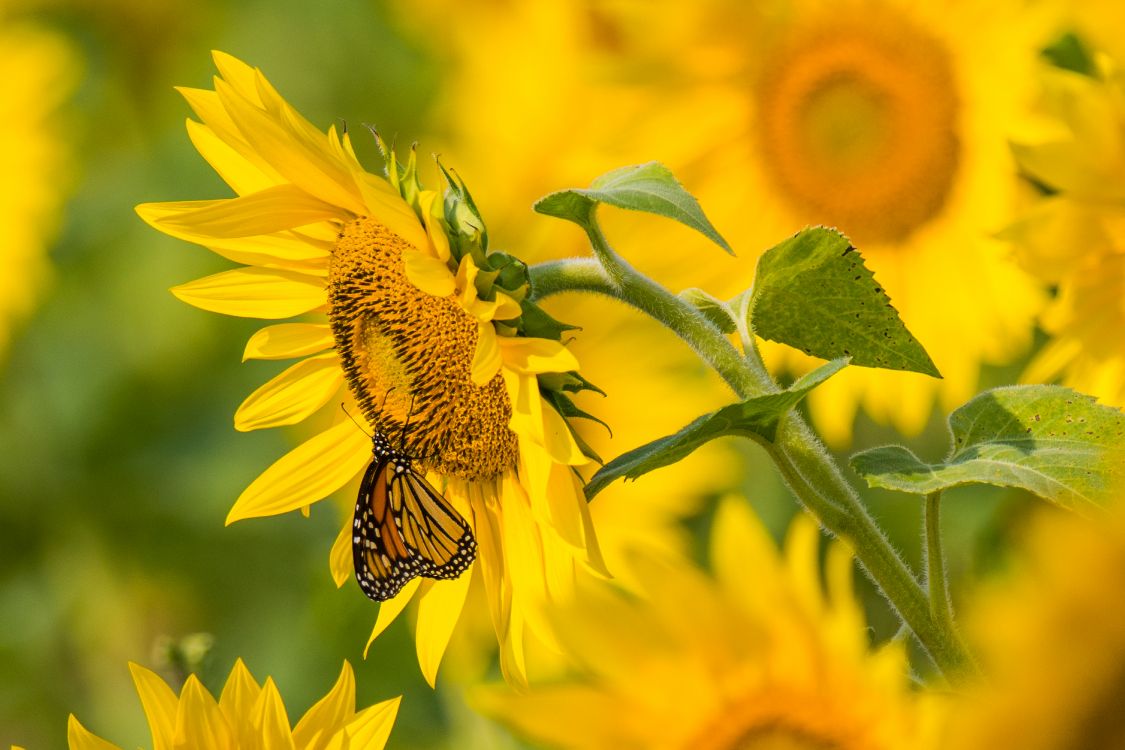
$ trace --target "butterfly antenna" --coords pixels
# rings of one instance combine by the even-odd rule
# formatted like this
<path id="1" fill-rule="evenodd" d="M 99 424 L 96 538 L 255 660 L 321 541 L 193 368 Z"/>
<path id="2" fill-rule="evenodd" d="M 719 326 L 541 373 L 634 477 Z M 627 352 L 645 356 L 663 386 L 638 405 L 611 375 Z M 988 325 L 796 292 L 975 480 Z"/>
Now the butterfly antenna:
<path id="1" fill-rule="evenodd" d="M 407 433 L 407 430 L 415 401 L 415 395 L 412 393 L 410 406 L 400 436 L 400 452 L 404 452 L 405 448 L 405 437 Z"/>
<path id="2" fill-rule="evenodd" d="M 347 409 L 345 403 L 341 401 L 341 407 L 344 412 L 363 433 L 373 440 L 373 436 L 369 433 L 364 428 Z"/>

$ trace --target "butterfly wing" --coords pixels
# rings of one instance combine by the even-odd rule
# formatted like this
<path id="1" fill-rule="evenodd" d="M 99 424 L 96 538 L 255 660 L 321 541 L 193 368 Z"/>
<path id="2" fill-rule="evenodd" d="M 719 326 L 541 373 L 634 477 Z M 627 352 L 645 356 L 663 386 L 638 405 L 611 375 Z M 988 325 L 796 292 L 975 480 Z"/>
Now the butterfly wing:
<path id="1" fill-rule="evenodd" d="M 470 529 L 449 502 L 405 462 L 386 456 L 376 458 L 365 472 L 356 505 L 353 528 L 353 559 L 357 580 L 366 595 L 376 601 L 384 601 L 396 595 L 408 581 L 417 576 L 442 579 L 457 578 L 475 559 L 476 545 Z"/>

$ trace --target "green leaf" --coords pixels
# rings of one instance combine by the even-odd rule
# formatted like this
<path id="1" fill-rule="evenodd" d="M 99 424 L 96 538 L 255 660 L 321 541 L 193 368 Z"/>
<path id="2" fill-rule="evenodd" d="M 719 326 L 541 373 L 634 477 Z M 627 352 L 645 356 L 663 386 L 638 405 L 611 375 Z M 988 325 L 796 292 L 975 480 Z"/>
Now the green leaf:
<path id="1" fill-rule="evenodd" d="M 672 219 L 700 232 L 731 254 L 734 254 L 726 240 L 720 235 L 704 214 L 697 200 L 687 192 L 666 167 L 656 161 L 617 169 L 596 178 L 588 189 L 569 189 L 549 194 L 536 202 L 534 208 L 537 212 L 575 222 L 587 228 L 598 202 L 621 208 L 650 213 Z"/>
<path id="2" fill-rule="evenodd" d="M 832 228 L 810 227 L 769 250 L 759 260 L 754 288 L 750 322 L 755 333 L 763 338 L 789 345 L 811 355 L 825 359 L 849 357 L 852 364 L 887 369 L 913 371 L 941 378 L 940 374 L 924 349 L 905 327 L 884 291 L 864 264 L 863 258 L 844 235 Z"/>
<path id="3" fill-rule="evenodd" d="M 1083 39 L 1073 32 L 1066 32 L 1042 50 L 1041 54 L 1049 63 L 1059 68 L 1091 77 L 1097 77 L 1097 65 L 1093 54 Z"/>
<path id="4" fill-rule="evenodd" d="M 728 304 L 697 288 L 689 288 L 680 292 L 678 296 L 692 305 L 706 318 L 725 334 L 734 333 L 737 329 L 737 323 Z"/>
<path id="5" fill-rule="evenodd" d="M 710 440 L 729 435 L 747 437 L 761 441 L 773 441 L 779 420 L 812 390 L 847 365 L 847 359 L 837 359 L 814 370 L 796 381 L 786 390 L 753 398 L 743 402 L 730 405 L 698 418 L 677 432 L 627 452 L 616 458 L 597 472 L 586 486 L 586 495 L 589 500 L 618 478 L 635 479 L 658 468 L 678 462 Z"/>
<path id="6" fill-rule="evenodd" d="M 924 495 L 956 486 L 977 483 L 1023 488 L 1062 507 L 1082 512 L 1105 505 L 1116 490 L 1125 489 L 1125 414 L 1115 408 L 1100 405 L 1092 398 L 1060 386 L 1035 385 L 1000 388 L 983 393 L 952 413 L 948 419 L 954 447 L 946 461 L 928 465 L 902 446 L 891 446 L 860 452 L 851 458 L 852 467 L 872 486 Z"/>

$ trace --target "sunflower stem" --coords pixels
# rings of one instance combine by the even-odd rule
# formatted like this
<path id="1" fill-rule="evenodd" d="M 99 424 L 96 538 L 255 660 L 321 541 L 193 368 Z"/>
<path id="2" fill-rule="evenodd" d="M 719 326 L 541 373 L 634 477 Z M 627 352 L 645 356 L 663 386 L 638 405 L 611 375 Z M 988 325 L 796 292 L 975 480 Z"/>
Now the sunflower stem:
<path id="1" fill-rule="evenodd" d="M 950 681 L 975 675 L 977 668 L 948 618 L 941 618 L 933 611 L 925 589 L 883 533 L 814 432 L 797 412 L 791 412 L 780 424 L 774 442 L 766 447 L 782 476 L 799 501 L 831 533 L 851 540 L 860 565 Z M 611 248 L 592 212 L 581 224 L 586 231 L 597 258 L 556 261 L 529 267 L 534 300 L 569 291 L 583 291 L 611 296 L 653 317 L 690 345 L 724 380 L 742 400 L 781 390 L 766 369 L 754 345 L 740 353 L 729 339 L 690 304 L 644 276 Z M 752 332 L 744 337 L 752 341 Z"/>
<path id="2" fill-rule="evenodd" d="M 931 611 L 934 618 L 944 623 L 950 631 L 955 631 L 952 606 L 949 594 L 944 553 L 942 544 L 940 524 L 940 509 L 941 491 L 926 495 L 925 510 L 925 532 L 927 547 L 927 560 L 926 577 Z"/>

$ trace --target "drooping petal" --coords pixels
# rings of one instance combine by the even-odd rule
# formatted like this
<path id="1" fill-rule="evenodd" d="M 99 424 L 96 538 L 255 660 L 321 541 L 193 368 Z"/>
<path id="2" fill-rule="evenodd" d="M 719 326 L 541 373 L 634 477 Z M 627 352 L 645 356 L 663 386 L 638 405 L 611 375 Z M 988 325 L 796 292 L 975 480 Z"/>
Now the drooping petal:
<path id="1" fill-rule="evenodd" d="M 286 271 L 251 267 L 223 272 L 171 288 L 172 293 L 181 300 L 202 309 L 232 316 L 276 319 L 292 317 L 325 305 L 327 301 L 326 288 L 322 279 Z"/>
<path id="2" fill-rule="evenodd" d="M 269 234 L 328 220 L 340 222 L 350 221 L 354 216 L 341 208 L 313 197 L 295 185 L 281 184 L 247 195 L 227 199 L 184 202 L 175 205 L 184 210 L 165 217 L 158 222 L 161 229 L 190 232 L 202 238 L 235 238 Z"/>
<path id="3" fill-rule="evenodd" d="M 323 750 L 333 735 L 355 712 L 355 682 L 353 670 L 348 662 L 344 661 L 340 674 L 332 690 L 306 712 L 293 730 L 292 735 L 294 745 L 302 750 Z"/>
<path id="4" fill-rule="evenodd" d="M 364 650 L 364 659 L 373 642 L 401 613 L 417 591 L 421 583 L 421 578 L 414 578 L 406 583 L 397 595 L 381 603 L 375 624 Z"/>
<path id="5" fill-rule="evenodd" d="M 345 729 L 353 748 L 364 748 L 370 750 L 383 750 L 393 727 L 402 697 L 392 699 L 376 704 L 361 711 L 348 723 Z"/>
<path id="6" fill-rule="evenodd" d="M 68 742 L 69 750 L 122 750 L 118 746 L 100 738 L 85 729 L 72 713 L 68 720 Z"/>
<path id="7" fill-rule="evenodd" d="M 351 480 L 364 466 L 370 458 L 370 439 L 349 421 L 340 423 L 300 445 L 273 464 L 255 480 L 239 497 L 226 519 L 227 524 L 247 518 L 275 515 L 291 511 L 324 498 Z"/>
<path id="8" fill-rule="evenodd" d="M 330 552 L 330 571 L 337 588 L 341 587 L 352 577 L 354 570 L 354 562 L 352 552 L 352 542 L 353 530 L 351 517 L 349 517 L 344 524 L 334 542 Z"/>
<path id="9" fill-rule="evenodd" d="M 258 733 L 257 729 L 250 720 L 262 689 L 247 668 L 240 657 L 236 662 L 225 684 L 218 701 L 219 707 L 234 732 L 237 747 L 245 747 L 252 746 L 255 737 Z"/>
<path id="10" fill-rule="evenodd" d="M 470 372 L 471 380 L 480 387 L 487 383 L 499 372 L 502 365 L 501 352 L 497 342 L 501 337 L 497 336 L 494 328 L 490 323 L 482 322 L 478 324 L 478 334 L 476 346 Z"/>
<path id="11" fill-rule="evenodd" d="M 330 327 L 326 324 L 296 323 L 289 323 L 267 326 L 254 333 L 248 341 L 243 356 L 243 361 L 250 359 L 272 360 L 294 358 L 317 353 L 332 347 L 335 343 Z"/>
<path id="12" fill-rule="evenodd" d="M 234 418 L 234 427 L 241 432 L 299 423 L 319 409 L 339 390 L 343 383 L 343 373 L 335 351 L 302 360 L 287 369 L 256 390 L 239 406 Z"/>
<path id="13" fill-rule="evenodd" d="M 258 746 L 272 750 L 295 750 L 292 733 L 283 700 L 272 678 L 268 678 L 263 686 L 253 713 L 253 723 L 258 727 Z"/>
<path id="14" fill-rule="evenodd" d="M 579 362 L 574 354 L 560 342 L 541 338 L 509 337 L 501 337 L 500 344 L 505 367 L 521 374 L 538 374 L 550 372 L 570 372 L 579 370 Z"/>
<path id="15" fill-rule="evenodd" d="M 471 567 L 456 579 L 447 581 L 426 580 L 422 583 L 419 601 L 416 641 L 416 647 L 420 669 L 431 688 L 435 687 L 437 671 L 465 603 L 471 578 Z"/>
<path id="16" fill-rule="evenodd" d="M 134 663 L 130 662 L 128 666 L 149 725 L 153 741 L 153 750 L 171 750 L 172 746 L 178 699 L 174 692 L 157 674 Z"/>

